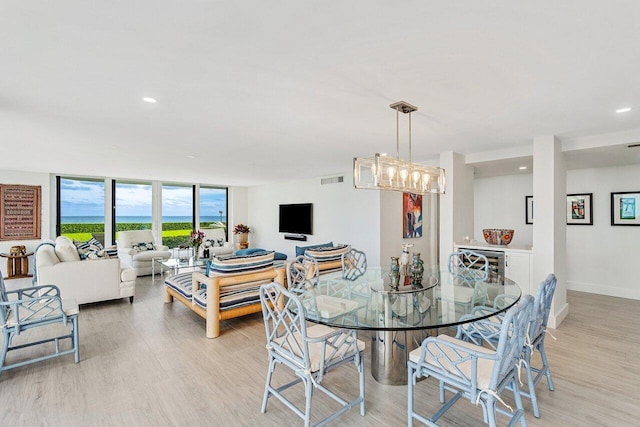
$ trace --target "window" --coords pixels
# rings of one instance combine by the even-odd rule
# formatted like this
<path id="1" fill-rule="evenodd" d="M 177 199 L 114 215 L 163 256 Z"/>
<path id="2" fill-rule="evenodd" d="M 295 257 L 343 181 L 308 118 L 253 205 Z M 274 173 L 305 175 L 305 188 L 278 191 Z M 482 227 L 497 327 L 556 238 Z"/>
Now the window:
<path id="1" fill-rule="evenodd" d="M 162 190 L 162 244 L 173 248 L 189 244 L 189 239 L 191 232 L 194 228 L 194 186 L 186 185 L 163 185 Z"/>
<path id="2" fill-rule="evenodd" d="M 80 179 L 73 178 L 57 177 L 58 197 L 58 203 L 56 227 L 57 234 L 68 237 L 73 240 L 86 241 L 93 236 L 104 242 L 105 220 L 104 214 L 105 210 L 105 186 L 103 180 Z"/>
<path id="3" fill-rule="evenodd" d="M 199 223 L 201 229 L 208 228 L 225 228 L 225 233 L 227 230 L 227 215 L 228 207 L 227 203 L 228 195 L 226 188 L 206 187 L 201 185 L 199 193 Z"/>
<path id="4" fill-rule="evenodd" d="M 117 240 L 117 232 L 127 230 L 137 230 L 152 229 L 152 185 L 148 183 L 118 182 L 114 182 L 114 199 L 115 203 L 114 220 L 114 224 L 115 240 Z"/>

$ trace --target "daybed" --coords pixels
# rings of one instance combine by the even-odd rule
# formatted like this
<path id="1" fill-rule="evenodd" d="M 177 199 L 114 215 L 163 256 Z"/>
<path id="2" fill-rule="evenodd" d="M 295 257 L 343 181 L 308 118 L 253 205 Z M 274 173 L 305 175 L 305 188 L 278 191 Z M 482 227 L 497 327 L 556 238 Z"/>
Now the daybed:
<path id="1" fill-rule="evenodd" d="M 206 338 L 217 338 L 220 334 L 220 321 L 262 311 L 259 295 L 259 288 L 261 284 L 275 281 L 285 284 L 285 273 L 284 268 L 273 266 L 273 252 L 241 257 L 227 257 L 221 260 L 217 259 L 212 260 L 207 272 L 187 272 L 168 277 L 165 281 L 165 303 L 172 303 L 175 298 L 200 316 L 206 320 Z M 251 268 L 244 271 L 235 268 L 239 266 Z M 263 267 L 256 267 L 260 262 Z"/>
<path id="2" fill-rule="evenodd" d="M 38 285 L 56 285 L 65 299 L 74 299 L 79 304 L 129 297 L 131 303 L 135 294 L 135 285 L 136 275 L 134 270 L 125 265 L 121 265 L 119 258 L 115 255 L 109 258 L 87 259 L 81 260 L 78 250 L 72 241 L 66 237 L 61 236 L 56 239 L 55 243 L 50 241 L 40 244 L 35 253 L 35 265 L 36 281 Z"/>

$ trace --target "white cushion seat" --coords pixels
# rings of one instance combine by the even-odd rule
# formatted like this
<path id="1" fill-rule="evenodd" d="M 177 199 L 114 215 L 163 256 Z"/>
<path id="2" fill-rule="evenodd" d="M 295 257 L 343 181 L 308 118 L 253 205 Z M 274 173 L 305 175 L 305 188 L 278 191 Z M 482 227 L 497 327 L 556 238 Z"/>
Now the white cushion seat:
<path id="1" fill-rule="evenodd" d="M 141 276 L 148 275 L 152 273 L 153 258 L 169 259 L 172 255 L 167 246 L 156 244 L 151 230 L 130 230 L 128 231 L 122 231 L 118 232 L 117 248 L 118 248 L 118 255 L 123 262 L 127 264 L 136 271 L 137 276 Z M 153 244 L 154 250 L 143 250 L 137 245 L 141 243 Z"/>

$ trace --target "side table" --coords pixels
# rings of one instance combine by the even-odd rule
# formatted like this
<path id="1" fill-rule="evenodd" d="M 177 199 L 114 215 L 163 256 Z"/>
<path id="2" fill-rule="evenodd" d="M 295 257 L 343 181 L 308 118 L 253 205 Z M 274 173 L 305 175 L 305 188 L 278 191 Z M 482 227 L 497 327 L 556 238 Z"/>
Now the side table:
<path id="1" fill-rule="evenodd" d="M 33 255 L 33 252 L 30 252 L 23 255 L 12 255 L 5 253 L 0 253 L 0 257 L 7 258 L 7 276 L 3 279 L 14 279 L 32 277 L 32 275 L 28 273 L 29 269 L 28 256 Z"/>

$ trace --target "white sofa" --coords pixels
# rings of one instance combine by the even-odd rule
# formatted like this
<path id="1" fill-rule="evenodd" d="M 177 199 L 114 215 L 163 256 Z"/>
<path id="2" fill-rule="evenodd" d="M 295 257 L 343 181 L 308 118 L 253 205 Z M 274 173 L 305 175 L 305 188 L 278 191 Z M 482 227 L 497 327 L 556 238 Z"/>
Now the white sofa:
<path id="1" fill-rule="evenodd" d="M 58 286 L 64 299 L 75 299 L 78 304 L 82 304 L 129 297 L 131 303 L 135 294 L 135 287 L 136 275 L 133 269 L 121 264 L 118 257 L 81 260 L 76 247 L 68 238 L 61 236 L 54 241 L 38 246 L 35 256 L 37 285 L 43 285 L 52 284 Z"/>
<path id="2" fill-rule="evenodd" d="M 122 262 L 127 264 L 133 268 L 138 276 L 150 275 L 152 272 L 152 265 L 155 258 L 170 259 L 171 253 L 167 246 L 156 244 L 151 230 L 131 230 L 129 231 L 122 231 L 118 232 L 117 249 L 118 247 L 118 255 Z M 138 243 L 149 243 L 153 243 L 155 250 L 138 250 L 133 247 Z M 155 271 L 162 271 L 159 268 Z"/>
<path id="3" fill-rule="evenodd" d="M 204 258 L 204 249 L 209 249 L 209 259 L 214 256 L 229 255 L 234 253 L 234 251 L 232 243 L 226 241 L 225 229 L 221 228 L 217 228 L 213 229 L 203 229 L 201 230 L 205 235 L 203 242 L 200 246 L 198 252 L 199 258 Z M 211 244 L 207 240 L 213 241 L 215 243 Z"/>

